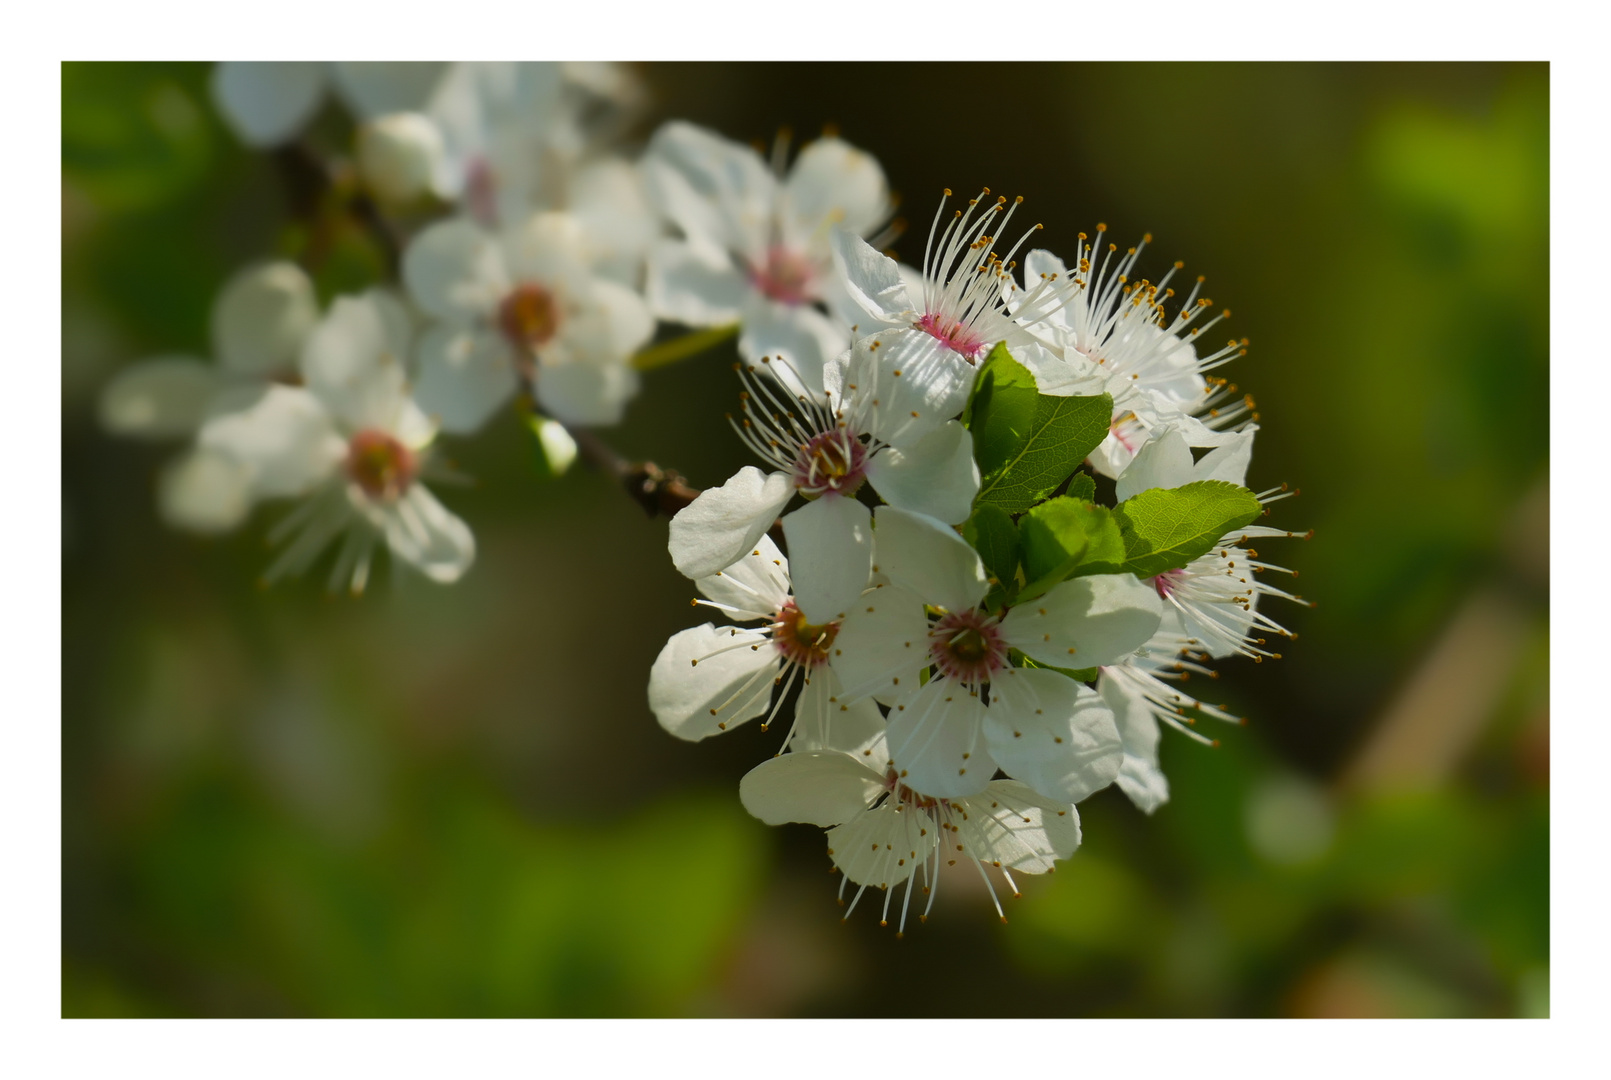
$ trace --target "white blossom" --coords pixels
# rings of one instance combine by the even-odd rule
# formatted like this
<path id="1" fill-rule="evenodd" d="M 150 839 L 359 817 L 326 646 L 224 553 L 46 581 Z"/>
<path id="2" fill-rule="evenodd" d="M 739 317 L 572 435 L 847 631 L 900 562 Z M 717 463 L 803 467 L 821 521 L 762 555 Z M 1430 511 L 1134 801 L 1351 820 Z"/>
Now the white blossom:
<path id="1" fill-rule="evenodd" d="M 415 302 L 435 320 L 419 341 L 417 394 L 421 404 L 449 433 L 474 433 L 529 378 L 542 407 L 562 422 L 586 425 L 616 423 L 639 384 L 629 358 L 653 333 L 653 321 L 641 297 L 619 283 L 597 276 L 586 262 L 578 221 L 562 212 L 544 212 L 494 234 L 463 218 L 432 224 L 411 243 L 404 255 L 403 274 Z"/>
<path id="2" fill-rule="evenodd" d="M 1008 306 L 1028 321 L 1036 340 L 1047 348 L 1026 350 L 1021 360 L 1033 373 L 1042 393 L 1055 395 L 1111 393 L 1115 406 L 1109 435 L 1089 458 L 1101 474 L 1116 478 L 1134 456 L 1161 427 L 1170 426 L 1196 447 L 1217 447 L 1234 438 L 1236 428 L 1252 413 L 1252 398 L 1236 398 L 1236 387 L 1206 373 L 1246 353 L 1246 340 L 1235 340 L 1199 356 L 1198 343 L 1202 334 L 1230 315 L 1228 310 L 1213 315 L 1211 301 L 1200 294 L 1204 279 L 1199 278 L 1171 315 L 1166 311 L 1177 299 L 1169 283 L 1184 265 L 1177 262 L 1156 285 L 1133 276 L 1136 264 L 1150 237 L 1120 255 L 1116 244 L 1103 245 L 1107 226 L 1099 225 L 1094 240 L 1082 232 L 1073 271 L 1049 251 L 1034 249 L 1025 258 L 1023 288 L 1009 279 L 1005 283 Z"/>
<path id="3" fill-rule="evenodd" d="M 768 537 L 761 536 L 752 551 L 725 568 L 695 582 L 704 598 L 693 603 L 720 611 L 734 624 L 758 623 L 754 626 L 705 624 L 679 632 L 669 640 L 652 667 L 649 688 L 650 705 L 663 728 L 680 738 L 698 741 L 765 714 L 763 731 L 771 724 L 796 682 L 802 684 L 795 717 L 783 744 L 809 749 L 833 744 L 856 754 L 881 740 L 882 718 L 870 700 L 852 705 L 837 701 L 839 686 L 826 662 L 839 628 L 838 622 L 813 623 L 802 613 L 791 591 L 789 562 Z"/>
<path id="4" fill-rule="evenodd" d="M 376 547 L 383 542 L 395 557 L 442 583 L 459 579 L 474 559 L 474 541 L 469 529 L 420 483 L 436 428 L 410 397 L 404 364 L 412 334 L 408 316 L 397 301 L 378 291 L 338 299 L 304 344 L 299 367 L 305 385 L 242 388 L 217 400 L 196 438 L 199 451 L 239 464 L 248 480 L 248 502 L 289 496 L 303 501 L 270 532 L 270 543 L 288 542 L 264 576 L 267 583 L 303 571 L 336 539 L 342 540 L 330 577 L 330 587 L 363 591 Z"/>
<path id="5" fill-rule="evenodd" d="M 1074 803 L 1113 781 L 1119 769 L 1122 747 L 1111 714 L 1091 688 L 1049 667 L 1092 667 L 1117 661 L 1145 642 L 1158 628 L 1162 605 L 1155 592 L 1128 575 L 1100 575 L 1063 581 L 1041 596 L 1001 612 L 980 607 L 989 589 L 981 559 L 953 530 L 932 519 L 884 505 L 875 514 L 875 569 L 889 583 L 877 585 L 841 623 L 830 660 L 850 702 L 870 695 L 889 704 L 888 735 L 892 760 L 902 781 L 931 798 L 956 798 L 979 793 L 1000 767 L 1047 798 Z M 1037 666 L 1013 667 L 1010 652 L 1016 649 Z"/>
<path id="6" fill-rule="evenodd" d="M 764 477 L 751 467 L 719 488 L 706 491 L 671 521 L 669 548 L 679 572 L 697 578 L 733 560 L 767 530 L 797 491 L 807 504 L 782 517 L 783 531 L 794 554 L 795 593 L 803 610 L 818 622 L 840 617 L 854 606 L 872 570 L 871 515 L 855 497 L 865 481 L 891 505 L 931 515 L 950 524 L 967 519 L 980 484 L 971 435 L 953 418 L 966 399 L 951 392 L 948 372 L 921 361 L 903 368 L 897 358 L 875 349 L 860 349 L 831 363 L 824 376 L 828 388 L 818 396 L 801 392 L 793 402 L 781 387 L 740 371 L 748 388 L 743 395 L 743 417 L 734 426 L 748 446 L 776 470 Z"/>
<path id="7" fill-rule="evenodd" d="M 297 265 L 280 260 L 246 266 L 232 275 L 215 300 L 211 315 L 211 334 L 216 362 L 180 355 L 160 357 L 133 364 L 104 385 L 98 403 L 101 426 L 114 435 L 157 441 L 191 436 L 225 397 L 294 375 L 297 355 L 319 317 L 312 282 Z M 250 507 L 249 481 L 239 464 L 194 448 L 165 468 L 158 485 L 159 512 L 171 526 L 198 532 L 221 532 L 237 526 Z"/>
<path id="8" fill-rule="evenodd" d="M 798 392 L 822 393 L 824 366 L 850 343 L 848 330 L 820 308 L 845 309 L 833 269 L 830 235 L 836 227 L 860 236 L 874 235 L 893 210 L 883 170 L 871 156 L 830 135 L 807 144 L 785 173 L 786 144 L 782 144 L 770 167 L 754 150 L 687 123 L 675 121 L 662 126 L 652 138 L 643 164 L 654 203 L 682 233 L 681 239 L 659 241 L 650 252 L 647 286 L 649 302 L 658 317 L 691 326 L 743 325 L 738 348 L 745 361 L 757 364 L 763 355 L 786 361 L 771 371 Z"/>
<path id="9" fill-rule="evenodd" d="M 1070 858 L 1082 841 L 1078 813 L 1073 803 L 1048 799 L 1015 780 L 992 780 L 977 793 L 964 797 L 938 798 L 922 794 L 901 779 L 880 743 L 852 752 L 833 747 L 792 752 L 759 764 L 741 780 L 740 797 L 748 812 L 770 825 L 799 822 L 827 827 L 828 854 L 842 874 L 841 899 L 850 883 L 858 887 L 844 918 L 849 918 L 867 887 L 885 892 L 880 925 L 888 925 L 892 900 L 902 882 L 906 884 L 899 909 L 897 934 L 904 933 L 915 883 L 927 897 L 917 918 L 926 920 L 936 898 L 941 866 L 968 860 L 977 866 L 1001 918 L 1006 919 L 985 866 L 996 867 L 1015 896 L 1019 894 L 1012 873 L 1052 873 L 1056 860 Z"/>

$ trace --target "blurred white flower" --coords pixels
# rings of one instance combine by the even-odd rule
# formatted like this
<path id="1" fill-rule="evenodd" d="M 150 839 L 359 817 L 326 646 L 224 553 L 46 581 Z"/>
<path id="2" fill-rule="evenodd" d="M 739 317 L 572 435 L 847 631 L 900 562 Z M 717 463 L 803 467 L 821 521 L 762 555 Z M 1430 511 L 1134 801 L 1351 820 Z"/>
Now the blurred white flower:
<path id="1" fill-rule="evenodd" d="M 799 822 L 827 827 L 828 853 L 843 876 L 840 899 L 850 883 L 859 886 L 844 918 L 848 919 L 868 886 L 885 891 L 880 925 L 888 925 L 891 902 L 900 883 L 907 883 L 899 909 L 897 934 L 904 932 L 915 882 L 928 897 L 918 918 L 925 921 L 936 898 L 941 862 L 954 866 L 959 859 L 976 863 L 1002 921 L 1006 919 L 985 866 L 999 868 L 1010 890 L 1019 895 L 1011 872 L 1051 873 L 1057 860 L 1070 858 L 1082 841 L 1076 806 L 1046 798 L 1015 780 L 993 780 L 968 797 L 938 798 L 916 791 L 900 778 L 880 741 L 858 753 L 835 747 L 793 752 L 765 761 L 742 779 L 739 795 L 749 813 L 770 825 Z"/>
<path id="2" fill-rule="evenodd" d="M 764 477 L 750 467 L 721 487 L 707 490 L 670 522 L 669 549 L 680 572 L 697 579 L 734 560 L 765 532 L 797 491 L 808 503 L 781 519 L 794 560 L 794 591 L 801 609 L 818 622 L 840 617 L 855 605 L 872 571 L 871 512 L 854 497 L 866 481 L 890 504 L 957 524 L 968 517 L 980 484 L 971 435 L 952 416 L 965 404 L 965 394 L 955 395 L 947 373 L 920 363 L 904 369 L 886 353 L 860 349 L 831 363 L 825 373 L 826 392 L 789 402 L 784 390 L 744 372 L 743 419 L 733 425 L 747 445 L 777 470 Z"/>
<path id="3" fill-rule="evenodd" d="M 765 356 L 785 358 L 786 365 L 771 372 L 780 378 L 799 377 L 792 390 L 821 394 L 823 366 L 849 344 L 848 326 L 831 319 L 818 305 L 847 309 L 833 272 L 829 233 L 840 227 L 858 236 L 873 235 L 889 218 L 892 208 L 884 173 L 874 158 L 831 135 L 807 144 L 785 176 L 783 142 L 771 167 L 753 150 L 683 121 L 664 124 L 652 138 L 642 164 L 654 204 L 682 232 L 682 239 L 659 241 L 650 252 L 647 285 L 648 300 L 657 317 L 695 327 L 743 324 L 738 351 L 751 364 Z"/>
<path id="4" fill-rule="evenodd" d="M 935 520 L 883 505 L 875 513 L 875 570 L 890 582 L 872 591 L 842 620 L 830 660 L 850 702 L 870 695 L 893 706 L 888 719 L 889 748 L 899 779 L 926 795 L 942 799 L 969 796 L 981 792 L 999 767 L 1048 798 L 1075 803 L 1116 779 L 1123 755 L 1111 712 L 1089 687 L 1047 666 L 1088 667 L 1115 662 L 1148 640 L 1158 627 L 1162 605 L 1154 591 L 1124 574 L 1088 576 L 1062 582 L 1040 597 L 998 613 L 979 607 L 990 588 L 979 556 L 954 530 Z M 1040 667 L 1011 667 L 1011 649 L 1018 650 Z"/>
<path id="5" fill-rule="evenodd" d="M 838 684 L 826 662 L 839 627 L 835 622 L 812 624 L 800 610 L 791 592 L 789 562 L 768 537 L 761 536 L 752 551 L 720 571 L 699 579 L 695 585 L 706 598 L 693 603 L 721 611 L 734 623 L 757 622 L 761 625 L 719 627 L 708 623 L 679 632 L 669 640 L 652 666 L 648 700 L 661 726 L 677 737 L 696 742 L 766 713 L 763 730 L 770 725 L 796 681 L 803 683 L 793 723 L 783 744 L 811 748 L 834 744 L 856 754 L 881 740 L 883 721 L 871 700 L 852 706 L 837 702 Z"/>
<path id="6" fill-rule="evenodd" d="M 328 90 L 332 89 L 359 122 L 397 112 L 421 110 L 448 65 L 440 62 L 263 62 L 225 61 L 214 66 L 212 78 L 212 94 L 221 114 L 244 143 L 257 148 L 269 148 L 291 141 L 314 115 Z"/>
<path id="7" fill-rule="evenodd" d="M 626 286 L 596 275 L 587 262 L 581 225 L 570 215 L 545 211 L 495 234 L 464 218 L 436 223 L 417 236 L 404 253 L 403 276 L 416 303 L 435 320 L 418 343 L 418 402 L 451 433 L 473 433 L 515 392 L 523 376 L 532 380 L 538 402 L 554 417 L 569 424 L 615 424 L 639 385 L 629 357 L 651 337 L 654 323 L 642 298 Z"/>
<path id="8" fill-rule="evenodd" d="M 309 337 L 299 363 L 305 386 L 272 385 L 235 391 L 217 401 L 197 437 L 198 449 L 245 466 L 249 501 L 291 496 L 304 500 L 271 531 L 270 542 L 287 544 L 265 575 L 267 583 L 304 571 L 335 539 L 343 540 L 329 579 L 332 590 L 344 585 L 360 593 L 368 580 L 375 548 L 383 542 L 396 557 L 438 582 L 456 581 L 472 563 L 475 547 L 471 531 L 419 482 L 436 428 L 410 397 L 404 366 L 412 333 L 406 311 L 390 295 L 375 290 L 362 296 L 339 298 Z"/>
<path id="9" fill-rule="evenodd" d="M 440 195 L 458 203 L 470 218 L 489 228 L 517 223 L 540 210 L 565 210 L 583 225 L 581 235 L 588 262 L 604 275 L 632 286 L 638 285 L 647 248 L 662 232 L 638 167 L 605 151 L 616 132 L 593 121 L 602 102 L 606 116 L 627 108 L 639 98 L 637 82 L 617 64 L 455 63 L 444 76 L 425 111 L 442 136 L 444 155 L 436 186 Z"/>
<path id="10" fill-rule="evenodd" d="M 236 272 L 220 292 L 212 309 L 211 328 L 216 364 L 186 356 L 167 356 L 137 363 L 116 374 L 103 388 L 97 405 L 102 426 L 113 435 L 157 441 L 191 436 L 223 396 L 244 387 L 259 387 L 272 379 L 293 375 L 298 352 L 319 318 L 312 281 L 294 263 L 275 261 L 248 266 Z M 192 450 L 165 470 L 158 487 L 159 509 L 169 525 L 199 532 L 223 532 L 241 523 L 251 503 L 240 465 Z"/>

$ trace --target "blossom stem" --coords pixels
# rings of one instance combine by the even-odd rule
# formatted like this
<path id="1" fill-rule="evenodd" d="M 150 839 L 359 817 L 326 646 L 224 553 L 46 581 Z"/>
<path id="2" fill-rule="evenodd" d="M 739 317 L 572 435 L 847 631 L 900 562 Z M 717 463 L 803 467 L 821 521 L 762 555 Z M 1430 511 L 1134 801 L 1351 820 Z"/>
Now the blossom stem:
<path id="1" fill-rule="evenodd" d="M 641 350 L 631 358 L 632 367 L 640 371 L 647 371 L 679 361 L 707 350 L 737 335 L 741 324 L 734 323 L 729 325 L 710 328 L 691 332 L 670 340 L 653 345 Z"/>

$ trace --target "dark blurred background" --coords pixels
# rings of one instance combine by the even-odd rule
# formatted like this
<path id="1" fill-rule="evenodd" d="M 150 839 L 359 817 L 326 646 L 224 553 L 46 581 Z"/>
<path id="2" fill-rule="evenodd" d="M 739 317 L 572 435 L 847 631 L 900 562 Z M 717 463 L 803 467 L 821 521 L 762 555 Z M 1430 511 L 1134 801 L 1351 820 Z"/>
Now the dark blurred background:
<path id="1" fill-rule="evenodd" d="M 1262 427 L 1249 485 L 1302 487 L 1268 521 L 1315 537 L 1258 544 L 1318 607 L 1268 609 L 1299 635 L 1278 663 L 1226 662 L 1210 697 L 1254 718 L 1212 750 L 1166 733 L 1162 752 L 1174 799 L 1149 819 L 1111 788 L 1081 806 L 1086 845 L 1051 878 L 1028 878 L 1001 926 L 975 876 L 946 880 L 931 919 L 898 941 L 865 906 L 842 926 L 820 829 L 762 827 L 738 805 L 738 777 L 777 747 L 753 726 L 697 746 L 664 735 L 644 702 L 648 667 L 668 635 L 698 619 L 665 551 L 665 529 L 595 473 L 547 478 L 516 416 L 448 449 L 477 485 L 442 493 L 478 535 L 478 564 L 454 587 L 383 575 L 362 600 L 326 597 L 321 575 L 260 591 L 269 508 L 236 535 L 206 541 L 164 530 L 154 512 L 154 476 L 175 449 L 113 441 L 95 426 L 95 393 L 120 366 L 163 351 L 205 354 L 212 296 L 236 265 L 296 245 L 275 162 L 241 148 L 212 111 L 205 65 L 63 66 L 63 1014 L 70 1015 L 1546 1015 L 1548 1011 L 1547 65 L 662 65 L 641 69 L 653 96 L 637 137 L 678 116 L 747 142 L 831 125 L 880 159 L 915 226 L 896 248 L 912 262 L 942 186 L 1019 194 L 1054 252 L 1104 220 L 1120 243 L 1153 232 L 1143 274 L 1182 258 L 1253 346 L 1226 374 L 1257 397 Z M 731 346 L 653 373 L 612 443 L 712 485 L 749 460 L 719 420 L 735 399 Z M 319 271 L 322 296 L 376 281 L 383 262 L 355 228 Z M 340 146 L 348 121 L 330 104 L 315 131 Z M 988 994 L 890 993 L 896 987 L 990 987 Z"/>

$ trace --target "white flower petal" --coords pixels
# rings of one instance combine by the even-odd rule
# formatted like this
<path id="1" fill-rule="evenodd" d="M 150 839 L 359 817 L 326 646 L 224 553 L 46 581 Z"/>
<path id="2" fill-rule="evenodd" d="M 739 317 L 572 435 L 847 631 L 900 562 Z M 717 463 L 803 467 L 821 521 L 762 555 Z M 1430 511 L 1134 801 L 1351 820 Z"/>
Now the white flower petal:
<path id="1" fill-rule="evenodd" d="M 968 518 L 980 485 L 980 474 L 974 458 L 971 434 L 958 421 L 949 421 L 906 450 L 889 447 L 875 454 L 867 466 L 868 479 L 883 499 L 896 508 L 924 515 L 946 523 L 959 524 Z"/>
<path id="2" fill-rule="evenodd" d="M 640 278 L 642 264 L 650 247 L 663 233 L 659 219 L 649 202 L 643 174 L 636 164 L 619 159 L 605 158 L 580 167 L 574 177 L 570 210 L 583 225 L 591 263 L 603 274 L 628 285 L 636 283 Z"/>
<path id="3" fill-rule="evenodd" d="M 1069 858 L 1080 845 L 1082 838 L 1077 810 L 1073 805 L 1043 798 L 1025 785 L 1012 780 L 993 781 L 982 794 L 966 799 L 967 816 L 960 822 L 952 845 L 960 843 L 969 855 L 1011 872 L 1038 874 L 1052 870 L 1056 861 Z"/>
<path id="4" fill-rule="evenodd" d="M 950 420 L 956 418 L 966 404 L 974 381 L 975 369 L 958 354 L 939 345 L 934 338 L 920 330 L 885 330 L 859 339 L 853 345 L 845 378 L 848 411 L 862 429 L 899 448 L 912 446 Z"/>
<path id="5" fill-rule="evenodd" d="M 1112 673 L 1115 669 L 1104 669 L 1098 681 L 1098 691 L 1113 713 L 1123 745 L 1124 757 L 1116 783 L 1136 807 L 1149 815 L 1169 799 L 1169 785 L 1159 765 L 1160 728 L 1144 697 L 1127 685 L 1123 678 Z"/>
<path id="6" fill-rule="evenodd" d="M 647 301 L 652 312 L 660 318 L 694 327 L 725 325 L 738 322 L 748 289 L 744 275 L 724 257 L 703 252 L 687 243 L 664 240 L 652 246 L 648 256 L 646 286 Z"/>
<path id="7" fill-rule="evenodd" d="M 519 382 L 508 342 L 492 329 L 442 323 L 433 326 L 420 338 L 415 396 L 419 407 L 438 421 L 445 432 L 471 434 L 479 430 L 491 415 L 513 395 Z"/>
<path id="8" fill-rule="evenodd" d="M 888 762 L 884 716 L 871 698 L 852 703 L 843 701 L 843 687 L 831 666 L 815 669 L 798 698 L 794 731 L 789 745 L 792 751 L 833 750 L 849 755 L 882 778 Z"/>
<path id="9" fill-rule="evenodd" d="M 893 887 L 908 879 L 932 855 L 941 831 L 927 813 L 915 810 L 895 800 L 887 800 L 876 808 L 857 815 L 826 833 L 828 849 L 834 865 L 854 884 L 877 888 Z"/>
<path id="10" fill-rule="evenodd" d="M 605 347 L 612 358 L 626 358 L 643 347 L 654 334 L 655 321 L 644 298 L 630 288 L 609 280 L 594 278 L 589 287 L 589 300 L 601 314 L 605 329 Z"/>
<path id="11" fill-rule="evenodd" d="M 636 394 L 639 387 L 639 377 L 636 371 L 625 363 L 596 362 L 579 359 L 571 362 L 541 366 L 536 381 L 536 398 L 545 410 L 565 423 L 586 426 L 612 425 L 619 422 L 627 405 Z"/>
<path id="12" fill-rule="evenodd" d="M 873 555 L 872 523 L 870 510 L 854 499 L 830 492 L 783 517 L 782 526 L 791 553 L 791 574 L 796 604 L 810 622 L 817 625 L 841 619 L 857 606 L 871 574 Z"/>
<path id="13" fill-rule="evenodd" d="M 392 113 L 421 110 L 425 108 L 448 65 L 443 62 L 337 62 L 332 66 L 336 91 L 358 120 L 366 120 Z"/>
<path id="14" fill-rule="evenodd" d="M 1115 663 L 1148 641 L 1158 628 L 1165 608 L 1155 589 L 1128 574 L 1105 574 L 1076 578 L 1056 585 L 1042 597 L 1014 606 L 999 625 L 1004 640 L 1040 663 L 1079 669 Z"/>
<path id="15" fill-rule="evenodd" d="M 1205 454 L 1196 464 L 1193 475 L 1194 480 L 1219 480 L 1245 487 L 1247 469 L 1250 463 L 1256 424 L 1237 433 L 1228 441 Z"/>
<path id="16" fill-rule="evenodd" d="M 950 611 L 964 611 L 975 607 L 989 591 L 988 579 L 978 554 L 951 527 L 935 519 L 886 505 L 875 511 L 875 567 L 893 583 L 911 591 L 923 600 Z"/>
<path id="17" fill-rule="evenodd" d="M 579 292 L 592 277 L 587 262 L 588 241 L 582 223 L 571 214 L 559 211 L 544 211 L 527 215 L 499 235 L 498 240 L 508 274 L 513 281 L 551 282 Z"/>
<path id="18" fill-rule="evenodd" d="M 823 367 L 849 346 L 849 335 L 815 308 L 808 305 L 789 305 L 770 300 L 751 289 L 747 294 L 742 313 L 743 331 L 738 344 L 740 355 L 753 367 L 779 378 L 793 394 L 806 394 L 815 398 L 823 392 Z M 762 356 L 771 358 L 769 365 L 759 365 Z"/>
<path id="19" fill-rule="evenodd" d="M 824 225 L 837 225 L 857 235 L 864 235 L 879 227 L 891 214 L 888 183 L 876 158 L 835 137 L 823 137 L 804 146 L 789 173 L 784 189 L 787 204 L 801 231 L 807 237 L 820 231 Z"/>
<path id="20" fill-rule="evenodd" d="M 513 285 L 497 240 L 470 220 L 452 219 L 432 224 L 412 240 L 404 253 L 402 271 L 408 290 L 421 309 L 439 318 L 463 321 L 492 316 Z"/>
<path id="21" fill-rule="evenodd" d="M 901 781 L 918 793 L 935 798 L 957 798 L 981 792 L 993 776 L 997 765 L 990 752 L 982 727 L 986 710 L 977 693 L 950 679 L 938 677 L 897 701 L 887 718 L 887 737 L 891 764 Z"/>
<path id="22" fill-rule="evenodd" d="M 865 810 L 884 790 L 883 777 L 842 752 L 820 750 L 791 752 L 761 763 L 743 777 L 740 784 L 740 800 L 749 813 L 770 826 L 796 822 L 828 827 L 839 825 Z"/>
<path id="23" fill-rule="evenodd" d="M 696 581 L 696 587 L 706 598 L 738 610 L 727 613 L 728 617 L 736 621 L 771 618 L 785 606 L 790 596 L 789 562 L 769 537 L 764 534 L 758 538 L 753 549 L 723 569 Z"/>
<path id="24" fill-rule="evenodd" d="M 1118 478 L 1116 486 L 1116 498 L 1121 502 L 1142 491 L 1157 488 L 1176 488 L 1194 480 L 1192 454 L 1183 436 L 1172 430 L 1166 430 L 1142 446 Z"/>
<path id="25" fill-rule="evenodd" d="M 991 700 L 983 725 L 992 755 L 1002 768 L 1046 798 L 1068 803 L 1078 802 L 1116 780 L 1123 758 L 1123 749 L 1113 714 L 1096 691 L 1060 673 L 1044 669 L 1019 668 L 1000 671 L 991 680 Z"/>
<path id="26" fill-rule="evenodd" d="M 753 549 L 796 490 L 784 473 L 763 474 L 753 466 L 745 466 L 722 486 L 707 489 L 671 519 L 668 546 L 677 570 L 689 578 L 701 579 L 727 567 Z"/>
<path id="27" fill-rule="evenodd" d="M 865 334 L 879 327 L 909 325 L 914 317 L 914 304 L 902 275 L 895 261 L 872 248 L 859 235 L 843 228 L 833 230 L 831 241 L 836 265 L 851 298 L 870 320 L 860 331 Z"/>
<path id="28" fill-rule="evenodd" d="M 154 440 L 182 437 L 195 432 L 220 387 L 218 369 L 202 361 L 186 357 L 163 357 L 138 363 L 120 371 L 103 387 L 98 402 L 99 419 L 104 429 L 114 435 Z"/>
<path id="29" fill-rule="evenodd" d="M 778 181 L 753 148 L 722 138 L 714 133 L 682 121 L 671 121 L 661 126 L 651 140 L 644 160 L 652 195 L 669 217 L 695 242 L 705 241 L 732 252 L 753 256 L 764 249 L 778 198 Z"/>
<path id="30" fill-rule="evenodd" d="M 1059 357 L 1043 346 L 1033 343 L 1022 343 L 1011 348 L 1013 358 L 1029 371 L 1035 380 L 1039 393 L 1050 396 L 1097 396 L 1107 391 L 1107 377 L 1104 368 L 1072 349 L 1067 350 L 1064 357 Z"/>
<path id="31" fill-rule="evenodd" d="M 763 714 L 770 705 L 774 680 L 782 658 L 768 640 L 757 632 L 715 627 L 708 623 L 682 631 L 670 638 L 652 666 L 648 691 L 649 703 L 662 727 L 677 737 L 691 741 L 701 740 Z"/>
<path id="32" fill-rule="evenodd" d="M 831 649 L 830 663 L 845 689 L 844 698 L 848 703 L 872 696 L 898 697 L 918 684 L 920 670 L 928 664 L 927 647 L 928 623 L 922 598 L 892 585 L 884 585 L 862 598 L 857 607 L 844 619 Z"/>
<path id="33" fill-rule="evenodd" d="M 384 535 L 394 556 L 418 569 L 433 581 L 446 584 L 457 581 L 474 561 L 475 549 L 473 534 L 463 521 L 443 506 L 428 489 L 416 482 L 396 501 L 381 502 L 365 499 L 362 508 Z"/>
<path id="34" fill-rule="evenodd" d="M 301 268 L 288 261 L 278 260 L 244 268 L 233 275 L 220 293 L 212 311 L 212 335 L 219 362 L 226 369 L 246 375 L 265 375 L 294 369 L 299 350 L 318 319 L 318 305 L 311 279 Z"/>
<path id="35" fill-rule="evenodd" d="M 383 291 L 372 290 L 358 297 L 339 297 L 306 340 L 299 365 L 309 390 L 316 394 L 331 414 L 351 431 L 371 429 L 393 432 L 413 446 L 413 430 L 406 433 L 401 429 L 417 427 L 405 414 L 414 408 L 408 397 L 405 362 L 409 348 L 396 301 Z"/>
<path id="36" fill-rule="evenodd" d="M 267 62 L 225 61 L 213 68 L 211 86 L 214 100 L 225 119 L 240 138 L 251 147 L 274 147 L 291 139 L 311 117 L 320 102 L 325 84 L 325 65 L 317 62 Z"/>
<path id="37" fill-rule="evenodd" d="M 251 508 L 252 467 L 216 451 L 197 449 L 185 454 L 164 468 L 158 483 L 158 504 L 161 515 L 169 526 L 201 533 L 215 533 L 227 531 L 239 525 Z"/>
<path id="38" fill-rule="evenodd" d="M 329 415 L 316 396 L 306 389 L 274 385 L 233 391 L 219 397 L 197 435 L 198 447 L 219 453 L 251 468 L 253 499 L 303 495 L 335 472 L 346 455 L 346 443 L 337 433 Z"/>

